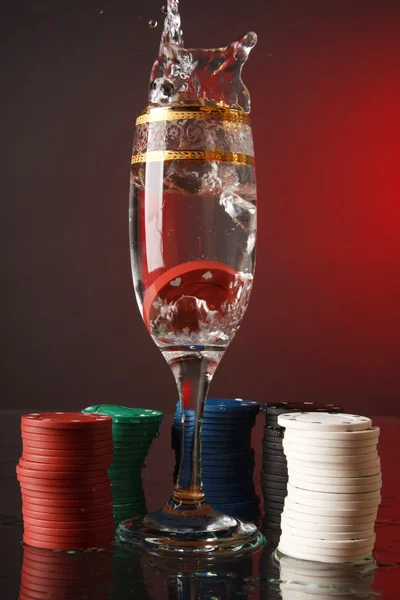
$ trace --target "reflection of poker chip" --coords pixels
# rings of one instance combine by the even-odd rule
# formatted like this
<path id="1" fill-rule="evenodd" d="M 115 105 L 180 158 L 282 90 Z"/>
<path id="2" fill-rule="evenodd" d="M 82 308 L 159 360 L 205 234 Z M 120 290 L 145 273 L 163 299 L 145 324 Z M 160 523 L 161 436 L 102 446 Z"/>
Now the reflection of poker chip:
<path id="1" fill-rule="evenodd" d="M 206 302 L 209 310 L 218 311 L 223 303 L 230 301 L 233 305 L 237 300 L 237 291 L 234 286 L 238 284 L 237 271 L 226 264 L 210 260 L 202 260 L 184 263 L 176 266 L 163 273 L 148 289 L 145 294 L 143 304 L 143 316 L 146 326 L 150 330 L 150 322 L 157 322 L 164 306 L 179 304 L 179 309 L 171 314 L 171 324 L 173 329 L 180 332 L 186 328 L 190 331 L 198 331 L 198 310 L 194 300 L 202 300 Z"/>
<path id="2" fill-rule="evenodd" d="M 65 541 L 56 536 L 38 536 L 29 535 L 24 533 L 23 538 L 24 543 L 30 546 L 34 546 L 38 548 L 51 549 L 56 548 L 60 550 L 83 550 L 87 548 L 95 548 L 93 547 L 103 548 L 108 547 L 112 540 L 109 535 L 105 536 L 103 535 L 99 537 L 88 540 L 78 541 L 74 540 L 70 541 Z M 46 591 L 43 596 L 43 598 L 48 598 L 48 589 L 46 586 Z M 36 599 L 39 596 L 35 595 Z M 30 598 L 32 596 L 26 596 Z"/>

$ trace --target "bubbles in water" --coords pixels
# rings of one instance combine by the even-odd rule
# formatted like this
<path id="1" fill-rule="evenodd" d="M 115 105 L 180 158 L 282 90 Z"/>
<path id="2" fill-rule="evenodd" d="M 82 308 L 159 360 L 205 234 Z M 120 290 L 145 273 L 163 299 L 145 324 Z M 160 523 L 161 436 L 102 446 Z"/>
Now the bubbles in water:
<path id="1" fill-rule="evenodd" d="M 100 15 L 104 15 L 104 10 L 100 10 Z"/>
<path id="2" fill-rule="evenodd" d="M 225 192 L 221 194 L 219 202 L 221 206 L 223 206 L 226 212 L 230 217 L 246 234 L 248 236 L 247 247 L 246 251 L 249 255 L 253 250 L 255 245 L 256 221 L 256 208 L 254 204 L 241 197 L 237 194 L 230 192 Z"/>
<path id="3" fill-rule="evenodd" d="M 149 20 L 148 24 L 150 28 L 156 28 L 158 24 L 156 20 Z"/>
<path id="4" fill-rule="evenodd" d="M 168 13 L 168 9 L 166 5 L 163 5 L 161 8 L 161 12 L 166 15 Z"/>

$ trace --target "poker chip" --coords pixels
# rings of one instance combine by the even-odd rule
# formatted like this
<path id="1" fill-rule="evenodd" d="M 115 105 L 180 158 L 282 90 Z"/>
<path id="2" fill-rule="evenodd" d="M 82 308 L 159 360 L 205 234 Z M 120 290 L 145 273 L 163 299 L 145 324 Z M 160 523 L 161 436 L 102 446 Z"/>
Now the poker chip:
<path id="1" fill-rule="evenodd" d="M 369 485 L 328 485 L 322 482 L 318 484 L 309 481 L 305 482 L 300 478 L 292 476 L 290 482 L 296 487 L 301 486 L 302 490 L 306 490 L 331 494 L 352 494 L 356 495 L 371 492 L 379 493 L 383 484 L 380 482 L 373 483 Z M 328 482 L 330 478 L 322 478 Z"/>
<path id="2" fill-rule="evenodd" d="M 265 532 L 271 531 L 275 532 L 279 532 L 281 530 L 280 523 L 275 522 L 271 520 L 270 520 L 265 516 L 262 521 L 262 531 Z M 272 598 L 276 597 L 277 600 L 281 600 L 279 595 L 273 596 L 270 593 L 268 597 Z"/>
<path id="3" fill-rule="evenodd" d="M 104 502 L 102 506 L 89 507 L 82 510 L 73 510 L 69 508 L 61 507 L 60 508 L 54 507 L 39 507 L 35 504 L 24 503 L 22 509 L 23 516 L 29 518 L 39 521 L 43 520 L 59 522 L 63 520 L 64 523 L 79 521 L 86 521 L 111 520 L 112 516 L 112 501 L 108 501 L 108 503 Z"/>
<path id="4" fill-rule="evenodd" d="M 377 438 L 364 438 L 347 440 L 343 439 L 331 439 L 308 437 L 301 437 L 296 430 L 296 432 L 290 431 L 282 440 L 287 445 L 296 445 L 301 452 L 319 452 L 321 447 L 323 452 L 328 448 L 335 452 L 340 453 L 339 451 L 345 450 L 347 454 L 368 452 L 368 447 L 376 448 Z M 362 432 L 353 432 L 353 437 L 358 433 L 364 433 Z M 352 453 L 351 448 L 356 451 Z M 367 432 L 371 430 L 364 430 Z"/>
<path id="5" fill-rule="evenodd" d="M 263 430 L 263 437 L 264 441 L 277 442 L 281 442 L 284 437 L 284 429 L 278 425 L 277 424 L 275 425 L 269 425 L 264 427 Z"/>
<path id="6" fill-rule="evenodd" d="M 281 515 L 277 516 L 276 516 L 272 514 L 268 514 L 268 512 L 266 512 L 264 516 L 263 521 L 265 520 L 279 525 L 281 524 Z"/>
<path id="7" fill-rule="evenodd" d="M 271 490 L 263 489 L 263 493 L 265 501 L 266 502 L 272 502 L 277 503 L 283 506 L 284 502 L 284 500 L 287 494 L 287 490 L 275 490 L 277 489 Z"/>
<path id="8" fill-rule="evenodd" d="M 327 500 L 323 500 L 319 497 L 315 498 L 316 497 L 301 496 L 291 491 L 288 495 L 291 501 L 304 507 L 312 507 L 319 511 L 321 510 L 321 514 L 326 514 L 325 508 L 327 511 L 331 509 L 335 511 L 333 515 L 346 510 L 359 511 L 358 514 L 362 514 L 362 512 L 365 509 L 367 515 L 374 510 L 376 511 L 381 501 L 381 497 L 375 498 L 369 500 L 351 501 L 346 502 L 333 499 Z"/>
<path id="9" fill-rule="evenodd" d="M 113 451 L 113 446 L 112 441 L 108 435 L 108 439 L 98 441 L 94 440 L 90 441 L 81 441 L 81 442 L 72 440 L 60 441 L 50 441 L 46 439 L 44 440 L 33 440 L 30 438 L 22 438 L 24 448 L 32 448 L 38 451 L 54 451 L 55 455 L 58 452 L 66 452 L 77 453 L 81 452 L 87 455 L 91 455 L 99 453 L 108 453 Z"/>
<path id="10" fill-rule="evenodd" d="M 158 277 L 146 291 L 143 302 L 143 319 L 149 331 L 162 319 L 162 308 L 164 304 L 179 303 L 182 298 L 193 296 L 201 300 L 207 301 L 208 305 L 213 307 L 213 311 L 218 311 L 224 302 L 236 304 L 237 287 L 240 282 L 235 269 L 223 263 L 211 260 L 197 260 L 180 264 L 168 270 Z M 196 317 L 192 316 L 192 311 L 179 310 L 171 324 L 176 332 L 191 331 L 198 331 L 199 325 Z"/>
<path id="11" fill-rule="evenodd" d="M 297 438 L 300 437 L 310 444 L 312 439 L 315 442 L 321 441 L 325 443 L 329 441 L 338 442 L 356 443 L 357 442 L 365 442 L 373 440 L 378 442 L 380 430 L 376 425 L 368 429 L 353 431 L 330 431 L 314 429 L 311 436 L 307 429 L 304 430 L 300 429 L 292 429 L 288 432 L 285 432 L 285 437 Z"/>
<path id="12" fill-rule="evenodd" d="M 321 412 L 317 414 L 310 412 L 304 412 L 296 414 L 291 413 L 287 414 L 281 414 L 278 418 L 278 424 L 286 429 L 296 429 L 311 431 L 332 431 L 336 432 L 341 431 L 357 431 L 370 429 L 372 425 L 371 419 L 362 416 L 345 414 L 332 414 L 325 412 Z"/>
<path id="13" fill-rule="evenodd" d="M 312 402 L 279 402 L 277 403 L 269 403 L 263 406 L 261 410 L 269 417 L 278 417 L 279 415 L 291 412 L 320 412 L 343 413 L 344 409 L 340 406 L 332 404 L 320 404 Z"/>
<path id="14" fill-rule="evenodd" d="M 268 450 L 277 450 L 283 453 L 283 447 L 282 442 L 268 442 L 268 441 L 263 444 L 263 447 L 267 449 Z"/>
<path id="15" fill-rule="evenodd" d="M 86 481 L 87 484 L 95 484 L 107 481 L 107 464 L 98 472 L 91 472 L 90 468 L 86 471 L 77 470 L 63 470 L 63 465 L 60 465 L 57 470 L 36 468 L 34 465 L 27 467 L 19 464 L 16 468 L 18 479 L 28 482 L 32 480 L 49 480 L 48 485 L 69 486 L 71 481 L 82 480 Z M 22 456 L 22 464 L 24 465 L 29 464 L 24 461 Z"/>
<path id="16" fill-rule="evenodd" d="M 80 498 L 74 497 L 68 501 L 63 494 L 60 498 L 47 495 L 43 497 L 37 497 L 37 493 L 33 492 L 34 496 L 30 496 L 26 489 L 23 494 L 23 503 L 27 502 L 35 506 L 50 508 L 77 508 L 83 511 L 98 505 L 103 505 L 108 499 L 112 501 L 111 491 L 105 493 L 99 496 L 98 495 L 88 494 Z"/>
<path id="17" fill-rule="evenodd" d="M 111 421 L 110 417 L 99 415 L 83 415 L 82 413 L 62 412 L 57 412 L 53 413 L 34 413 L 21 416 L 21 426 L 23 431 L 25 427 L 35 428 L 40 434 L 42 429 L 49 429 L 58 431 L 64 429 L 69 430 L 83 430 L 87 431 L 94 430 L 98 430 L 108 431 L 111 425 Z"/>
<path id="18" fill-rule="evenodd" d="M 124 406 L 110 405 L 98 405 L 94 406 L 88 407 L 81 412 L 87 414 L 107 415 L 107 416 L 112 417 L 113 424 L 127 424 L 131 423 L 143 425 L 150 423 L 154 423 L 159 424 L 163 418 L 163 413 L 152 409 L 130 408 Z"/>
<path id="19" fill-rule="evenodd" d="M 279 510 L 281 514 L 284 503 L 284 497 L 283 499 L 278 497 L 273 500 L 268 498 L 264 501 L 264 505 L 267 511 L 268 508 L 274 510 Z"/>
<path id="20" fill-rule="evenodd" d="M 348 492 L 340 493 L 336 492 L 332 493 L 326 492 L 314 491 L 301 488 L 294 485 L 293 486 L 292 479 L 288 484 L 287 488 L 289 493 L 305 498 L 319 499 L 325 501 L 333 501 L 338 503 L 360 501 L 368 501 L 378 499 L 380 499 L 380 489 L 367 492 L 358 492 L 354 493 Z"/>
<path id="21" fill-rule="evenodd" d="M 79 430 L 58 430 L 43 429 L 39 435 L 38 428 L 21 429 L 21 435 L 23 443 L 27 441 L 35 443 L 40 447 L 41 443 L 48 444 L 54 444 L 67 445 L 67 447 L 73 447 L 82 448 L 89 445 L 97 447 L 98 444 L 110 445 L 110 431 L 103 430 L 99 431 L 93 430 L 87 432 L 83 429 Z"/>
<path id="22" fill-rule="evenodd" d="M 24 455 L 29 456 L 34 456 L 34 459 L 30 458 L 28 459 L 41 464 L 45 464 L 47 458 L 51 458 L 54 460 L 46 462 L 60 462 L 59 458 L 67 462 L 82 464 L 91 462 L 95 464 L 107 459 L 110 463 L 113 455 L 113 447 L 104 447 L 94 450 L 89 448 L 87 449 L 76 449 L 72 450 L 43 448 L 38 448 L 37 445 L 31 446 L 24 444 L 23 447 Z M 26 456 L 24 460 L 28 460 Z"/>
<path id="23" fill-rule="evenodd" d="M 327 486 L 329 488 L 333 486 L 357 486 L 361 488 L 372 485 L 382 485 L 382 476 L 380 472 L 374 475 L 364 477 L 360 476 L 351 477 L 347 476 L 338 477 L 334 477 L 319 475 L 303 474 L 291 473 L 291 479 L 296 478 L 305 483 L 315 483 L 319 485 Z M 368 489 L 363 491 L 369 491 Z"/>
<path id="24" fill-rule="evenodd" d="M 303 504 L 303 501 L 299 502 L 297 498 L 292 499 L 289 493 L 285 500 L 285 506 L 296 512 L 303 513 L 309 513 L 310 511 L 315 515 L 319 515 L 329 517 L 353 516 L 356 517 L 375 515 L 376 517 L 378 504 L 374 503 L 371 505 L 368 503 L 366 507 L 341 507 L 338 503 L 337 507 L 320 505 L 318 504 L 313 506 L 312 511 L 309 504 Z"/>
<path id="25" fill-rule="evenodd" d="M 288 469 L 291 469 L 298 474 L 321 476 L 332 478 L 349 478 L 366 477 L 380 474 L 381 472 L 380 461 L 373 462 L 372 464 L 368 463 L 364 466 L 353 463 L 353 465 L 340 464 L 340 467 L 335 468 L 333 463 L 311 463 L 304 464 L 299 461 L 291 460 L 288 465 Z"/>
<path id="26" fill-rule="evenodd" d="M 78 456 L 74 458 L 68 457 L 50 456 L 36 455 L 27 453 L 24 449 L 23 460 L 20 464 L 27 470 L 39 470 L 51 472 L 62 469 L 66 472 L 70 471 L 76 473 L 80 471 L 91 471 L 94 477 L 97 472 L 104 472 L 109 465 L 112 459 L 112 454 L 106 455 L 99 457 L 92 457 Z"/>
<path id="27" fill-rule="evenodd" d="M 261 475 L 263 480 L 280 483 L 287 483 L 288 479 L 288 476 L 281 475 L 283 476 L 269 474 L 262 472 Z"/>
<path id="28" fill-rule="evenodd" d="M 319 452 L 328 454 L 331 457 L 337 457 L 336 460 L 341 461 L 340 457 L 356 456 L 360 456 L 360 459 L 371 454 L 376 454 L 376 443 L 366 446 L 365 445 L 358 447 L 343 447 L 339 445 L 326 447 L 321 446 L 303 445 L 299 444 L 298 441 L 292 441 L 292 439 L 283 440 L 282 447 L 287 455 L 288 457 L 290 453 L 295 454 L 297 451 L 302 457 L 307 455 L 312 456 L 318 455 Z"/>
<path id="29" fill-rule="evenodd" d="M 375 522 L 376 515 L 376 511 L 371 514 L 365 514 L 355 513 L 351 511 L 342 512 L 338 515 L 328 514 L 322 514 L 309 508 L 298 511 L 300 505 L 295 504 L 289 505 L 286 497 L 284 511 L 281 518 L 285 515 L 298 522 L 313 523 L 326 526 L 331 524 L 336 525 L 351 525 L 363 523 L 369 525 L 366 527 L 362 527 L 365 529 Z"/>

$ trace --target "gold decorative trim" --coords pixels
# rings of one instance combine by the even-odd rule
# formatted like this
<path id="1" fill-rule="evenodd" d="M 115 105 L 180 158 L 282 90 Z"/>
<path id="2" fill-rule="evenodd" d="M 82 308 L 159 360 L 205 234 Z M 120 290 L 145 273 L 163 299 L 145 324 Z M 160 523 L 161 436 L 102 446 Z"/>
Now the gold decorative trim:
<path id="1" fill-rule="evenodd" d="M 197 151 L 175 151 L 168 150 L 164 151 L 152 151 L 143 153 L 139 153 L 132 155 L 131 164 L 150 162 L 170 161 L 175 160 L 200 160 L 235 163 L 240 164 L 254 165 L 255 161 L 253 156 L 231 152 L 225 152 L 213 150 Z"/>
<path id="2" fill-rule="evenodd" d="M 227 108 L 192 106 L 194 107 L 186 107 L 148 108 L 140 113 L 136 120 L 136 125 L 140 125 L 148 123 L 164 121 L 185 120 L 189 119 L 198 120 L 210 120 L 234 122 L 246 124 L 250 124 L 250 115 L 240 110 L 235 110 Z"/>

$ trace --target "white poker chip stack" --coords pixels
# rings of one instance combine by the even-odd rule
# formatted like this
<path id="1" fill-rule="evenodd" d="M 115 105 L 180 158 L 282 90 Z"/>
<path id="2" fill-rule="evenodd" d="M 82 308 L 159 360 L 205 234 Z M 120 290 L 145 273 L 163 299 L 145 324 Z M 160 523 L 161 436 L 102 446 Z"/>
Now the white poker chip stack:
<path id="1" fill-rule="evenodd" d="M 282 553 L 295 558 L 328 563 L 351 562 L 371 555 L 375 541 L 374 527 L 378 508 L 381 500 L 380 493 L 382 482 L 379 456 L 377 452 L 379 427 L 372 427 L 371 419 L 355 415 L 320 413 L 289 413 L 278 417 L 278 424 L 286 429 L 283 445 L 288 465 L 288 490 L 281 522 L 282 533 L 278 547 Z"/>

